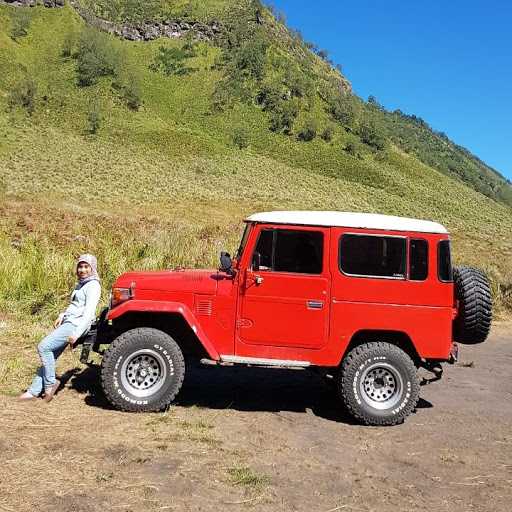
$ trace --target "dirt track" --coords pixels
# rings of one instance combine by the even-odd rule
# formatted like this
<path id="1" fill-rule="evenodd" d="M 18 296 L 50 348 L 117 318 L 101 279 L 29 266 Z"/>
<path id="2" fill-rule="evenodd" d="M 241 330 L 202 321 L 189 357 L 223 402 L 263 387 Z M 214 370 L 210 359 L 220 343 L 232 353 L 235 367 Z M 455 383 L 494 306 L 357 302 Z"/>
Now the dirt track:
<path id="1" fill-rule="evenodd" d="M 372 428 L 353 425 L 340 409 L 330 389 L 316 375 L 301 371 L 217 368 L 192 369 L 176 405 L 166 414 L 133 415 L 110 410 L 96 385 L 97 368 L 77 369 L 64 375 L 68 383 L 51 404 L 41 403 L 19 404 L 12 397 L 0 396 L 3 413 L 1 419 L 0 511 L 47 510 L 63 512 L 166 510 L 206 510 L 389 511 L 511 511 L 512 503 L 512 323 L 496 325 L 488 342 L 480 346 L 462 347 L 460 365 L 446 367 L 444 380 L 422 387 L 420 407 L 401 427 Z"/>

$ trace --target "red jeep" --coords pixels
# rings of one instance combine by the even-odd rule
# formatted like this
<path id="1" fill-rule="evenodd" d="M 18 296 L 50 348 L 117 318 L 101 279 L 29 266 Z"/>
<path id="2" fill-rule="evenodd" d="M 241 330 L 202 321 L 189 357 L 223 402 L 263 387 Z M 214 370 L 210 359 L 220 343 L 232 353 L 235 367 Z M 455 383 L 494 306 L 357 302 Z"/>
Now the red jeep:
<path id="1" fill-rule="evenodd" d="M 420 366 L 440 375 L 442 362 L 454 362 L 458 348 L 455 342 L 482 343 L 488 335 L 491 321 L 491 296 L 488 282 L 483 272 L 467 267 L 451 268 L 449 235 L 443 226 L 435 222 L 372 214 L 312 211 L 302 212 L 283 211 L 254 214 L 247 219 L 240 246 L 234 259 L 222 252 L 220 270 L 169 270 L 149 272 L 132 272 L 121 275 L 113 285 L 109 309 L 85 342 L 83 356 L 86 361 L 91 346 L 97 352 L 101 344 L 109 344 L 103 355 L 101 374 L 103 390 L 112 405 L 126 411 L 158 411 L 168 406 L 179 392 L 185 375 L 185 358 L 200 360 L 203 364 L 316 368 L 331 378 L 344 405 L 357 420 L 367 425 L 392 425 L 402 422 L 416 407 L 420 389 L 417 371 Z"/>

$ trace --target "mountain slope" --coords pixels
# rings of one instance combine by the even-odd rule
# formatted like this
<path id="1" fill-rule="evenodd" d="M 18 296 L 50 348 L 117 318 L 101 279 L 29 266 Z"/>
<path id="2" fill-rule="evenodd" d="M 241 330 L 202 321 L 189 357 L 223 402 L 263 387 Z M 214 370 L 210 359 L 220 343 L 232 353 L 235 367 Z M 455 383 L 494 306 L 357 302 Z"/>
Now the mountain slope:
<path id="1" fill-rule="evenodd" d="M 70 5 L 60 9 L 0 7 L 0 166 L 2 218 L 0 242 L 2 307 L 46 313 L 60 305 L 52 290 L 66 291 L 71 279 L 66 278 L 72 253 L 88 250 L 98 253 L 107 286 L 117 273 L 130 268 L 215 264 L 220 248 L 235 248 L 243 216 L 258 209 L 329 209 L 377 212 L 436 220 L 445 224 L 453 235 L 455 260 L 483 267 L 491 274 L 498 305 L 510 305 L 512 213 L 507 204 L 505 180 L 469 155 L 415 119 L 384 111 L 375 103 L 368 104 L 351 95 L 349 82 L 255 2 L 216 2 L 155 2 L 152 7 L 171 6 L 173 19 L 186 15 L 189 21 L 218 22 L 222 29 L 214 39 L 195 43 L 192 34 L 149 41 L 127 41 L 91 29 Z M 124 12 L 109 14 L 104 6 L 130 6 L 130 2 L 84 2 L 82 6 L 118 23 L 142 23 Z M 476 184 L 453 168 L 441 168 L 447 158 L 471 167 Z M 30 13 L 25 35 L 12 37 L 20 11 Z M 98 76 L 86 75 L 91 69 L 103 69 Z"/>

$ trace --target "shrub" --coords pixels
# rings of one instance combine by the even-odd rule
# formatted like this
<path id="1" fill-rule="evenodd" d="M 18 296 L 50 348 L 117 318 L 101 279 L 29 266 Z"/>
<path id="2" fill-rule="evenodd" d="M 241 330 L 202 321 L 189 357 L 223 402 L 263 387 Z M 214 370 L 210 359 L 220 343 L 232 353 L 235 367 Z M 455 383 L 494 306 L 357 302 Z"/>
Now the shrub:
<path id="1" fill-rule="evenodd" d="M 299 111 L 298 103 L 290 100 L 281 102 L 277 108 L 272 113 L 270 121 L 270 129 L 275 132 L 283 132 L 287 134 L 292 134 L 294 123 Z"/>
<path id="2" fill-rule="evenodd" d="M 77 36 L 74 31 L 70 30 L 65 36 L 63 42 L 61 53 L 62 57 L 68 58 L 74 56 L 77 44 Z"/>
<path id="3" fill-rule="evenodd" d="M 314 93 L 314 82 L 304 71 L 295 69 L 288 67 L 285 73 L 284 82 L 289 89 L 292 96 L 302 98 L 311 98 Z"/>
<path id="4" fill-rule="evenodd" d="M 29 115 L 32 115 L 35 109 L 35 100 L 37 89 L 36 84 L 32 78 L 27 77 L 15 84 L 9 93 L 8 98 L 8 103 L 11 108 L 20 107 L 25 109 Z"/>
<path id="5" fill-rule="evenodd" d="M 359 128 L 358 133 L 362 142 L 369 146 L 374 148 L 378 150 L 383 150 L 386 146 L 386 139 L 380 132 L 377 128 L 374 122 L 370 120 L 365 120 Z"/>
<path id="6" fill-rule="evenodd" d="M 99 104 L 95 103 L 91 105 L 91 106 L 87 114 L 87 132 L 92 135 L 97 133 L 100 127 L 102 119 L 101 110 Z"/>
<path id="7" fill-rule="evenodd" d="M 268 45 L 266 38 L 256 35 L 247 41 L 241 46 L 232 51 L 232 67 L 237 71 L 241 73 L 244 77 L 259 80 L 263 78 L 265 71 L 266 56 Z"/>
<path id="8" fill-rule="evenodd" d="M 116 78 L 113 83 L 113 88 L 117 90 L 124 103 L 132 110 L 138 110 L 142 104 L 142 96 L 140 83 L 140 79 L 135 70 L 123 68 L 124 69 L 118 71 Z"/>
<path id="9" fill-rule="evenodd" d="M 256 100 L 262 107 L 264 111 L 268 111 L 270 112 L 278 110 L 282 105 L 285 100 L 285 93 L 281 84 L 276 82 L 270 82 L 272 83 L 267 83 L 262 86 L 256 98 Z"/>
<path id="10" fill-rule="evenodd" d="M 20 38 L 26 36 L 31 22 L 31 15 L 28 9 L 23 8 L 13 10 L 11 17 L 11 24 L 10 37 L 16 41 Z"/>
<path id="11" fill-rule="evenodd" d="M 164 46 L 160 46 L 159 52 L 150 68 L 154 71 L 160 71 L 168 76 L 177 75 L 179 76 L 188 74 L 191 70 L 191 68 L 187 67 L 185 63 L 186 59 L 190 56 L 190 52 L 188 50 L 181 48 L 168 48 Z"/>
<path id="12" fill-rule="evenodd" d="M 126 104 L 130 109 L 134 110 L 138 110 L 142 103 L 140 83 L 138 79 L 135 75 L 130 75 L 127 80 L 123 88 L 123 92 L 122 96 Z"/>
<path id="13" fill-rule="evenodd" d="M 318 125 L 314 119 L 308 119 L 297 135 L 298 139 L 302 141 L 307 142 L 312 141 L 316 137 L 318 129 Z"/>
<path id="14" fill-rule="evenodd" d="M 349 95 L 344 95 L 333 98 L 330 103 L 330 111 L 333 118 L 339 122 L 345 127 L 350 130 L 354 130 L 357 120 L 357 109 L 354 101 Z"/>
<path id="15" fill-rule="evenodd" d="M 233 133 L 233 142 L 236 147 L 240 149 L 246 149 L 249 145 L 249 131 L 244 127 L 240 126 L 236 127 Z"/>
<path id="16" fill-rule="evenodd" d="M 216 112 L 221 112 L 232 106 L 236 100 L 239 100 L 245 102 L 252 100 L 251 91 L 247 83 L 239 77 L 235 77 L 227 76 L 216 84 L 215 88 L 212 95 L 212 109 Z"/>
<path id="17" fill-rule="evenodd" d="M 95 84 L 101 76 L 113 76 L 119 65 L 120 56 L 112 44 L 107 35 L 90 28 L 86 28 L 82 33 L 80 38 L 78 50 L 76 56 L 77 61 L 78 83 L 81 86 L 89 86 Z"/>
<path id="18" fill-rule="evenodd" d="M 355 141 L 352 141 L 347 143 L 343 149 L 346 152 L 350 155 L 357 158 L 361 159 L 363 155 L 363 153 L 361 145 Z"/>
<path id="19" fill-rule="evenodd" d="M 320 136 L 325 142 L 329 142 L 332 141 L 335 131 L 335 127 L 331 124 L 327 124 L 329 125 L 325 126 L 320 135 Z"/>

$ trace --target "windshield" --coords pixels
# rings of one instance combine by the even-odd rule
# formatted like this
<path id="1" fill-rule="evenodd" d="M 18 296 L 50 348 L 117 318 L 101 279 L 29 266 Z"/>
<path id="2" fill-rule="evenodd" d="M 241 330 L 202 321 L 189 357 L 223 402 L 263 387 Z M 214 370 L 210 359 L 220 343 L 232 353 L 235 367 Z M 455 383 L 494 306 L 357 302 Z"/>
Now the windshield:
<path id="1" fill-rule="evenodd" d="M 240 245 L 236 254 L 236 258 L 239 262 L 241 256 L 243 253 L 245 246 L 247 242 L 251 226 L 251 224 L 247 223 L 244 230 L 240 244 Z"/>

